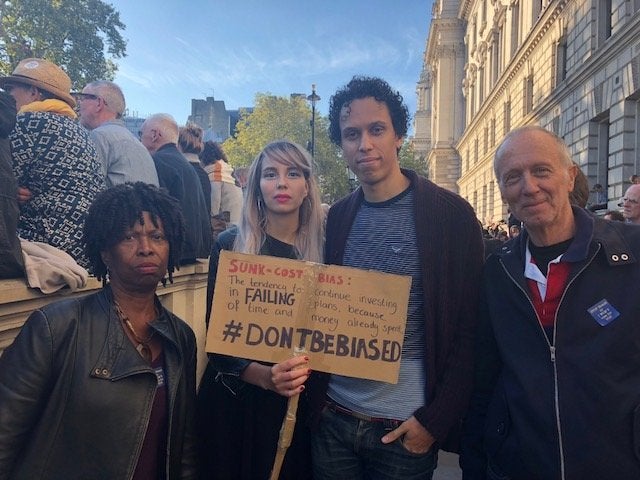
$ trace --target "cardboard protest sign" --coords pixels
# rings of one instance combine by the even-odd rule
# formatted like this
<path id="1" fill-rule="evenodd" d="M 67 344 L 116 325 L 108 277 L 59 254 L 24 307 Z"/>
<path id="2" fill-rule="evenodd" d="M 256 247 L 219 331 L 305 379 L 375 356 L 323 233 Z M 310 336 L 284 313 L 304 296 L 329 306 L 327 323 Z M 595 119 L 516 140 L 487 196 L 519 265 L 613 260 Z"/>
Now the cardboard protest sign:
<path id="1" fill-rule="evenodd" d="M 311 360 L 310 367 L 314 370 L 393 383 L 397 381 L 404 335 L 411 278 L 403 276 L 266 256 L 251 255 L 222 251 L 219 260 L 212 311 L 206 346 L 207 351 L 256 360 L 277 363 L 291 357 L 294 347 L 306 349 Z"/>

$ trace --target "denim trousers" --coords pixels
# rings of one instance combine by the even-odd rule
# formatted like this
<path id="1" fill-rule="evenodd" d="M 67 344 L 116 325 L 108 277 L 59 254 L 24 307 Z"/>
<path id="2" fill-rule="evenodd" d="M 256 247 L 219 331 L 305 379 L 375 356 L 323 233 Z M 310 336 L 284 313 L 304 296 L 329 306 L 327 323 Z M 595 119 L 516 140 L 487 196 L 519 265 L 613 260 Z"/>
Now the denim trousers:
<path id="1" fill-rule="evenodd" d="M 383 444 L 380 439 L 395 427 L 381 422 L 366 421 L 325 408 L 317 431 L 312 437 L 313 472 L 315 480 L 335 480 L 340 479 L 361 480 L 430 480 L 437 465 L 437 451 L 433 448 L 423 454 L 413 454 L 406 450 L 400 438 L 391 444 Z"/>

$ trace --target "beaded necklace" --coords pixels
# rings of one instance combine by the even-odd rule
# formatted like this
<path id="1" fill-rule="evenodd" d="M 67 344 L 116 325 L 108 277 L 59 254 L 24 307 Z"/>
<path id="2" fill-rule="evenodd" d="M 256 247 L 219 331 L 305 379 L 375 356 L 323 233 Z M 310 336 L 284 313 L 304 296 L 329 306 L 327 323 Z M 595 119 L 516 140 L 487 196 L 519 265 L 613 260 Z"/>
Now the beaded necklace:
<path id="1" fill-rule="evenodd" d="M 123 312 L 117 301 L 113 300 L 114 308 L 119 318 L 131 333 L 137 343 L 135 347 L 137 352 L 148 362 L 151 363 L 152 359 L 152 355 L 150 343 L 155 333 L 155 329 L 151 329 L 151 332 L 145 340 L 139 337 L 133 326 L 133 325 L 129 318 Z M 149 322 L 145 322 L 148 326 Z"/>

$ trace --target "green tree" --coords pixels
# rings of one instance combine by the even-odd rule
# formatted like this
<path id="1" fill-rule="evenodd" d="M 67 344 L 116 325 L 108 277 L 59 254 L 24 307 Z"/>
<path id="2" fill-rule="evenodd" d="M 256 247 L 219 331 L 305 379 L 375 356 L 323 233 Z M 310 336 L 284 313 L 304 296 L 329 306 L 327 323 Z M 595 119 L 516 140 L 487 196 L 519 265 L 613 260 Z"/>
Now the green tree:
<path id="1" fill-rule="evenodd" d="M 31 57 L 45 58 L 62 67 L 71 78 L 74 89 L 80 89 L 88 82 L 99 79 L 113 79 L 117 68 L 114 60 L 126 56 L 126 42 L 120 32 L 126 28 L 113 6 L 100 0 L 8 0 L 0 2 L 0 74 L 8 75 L 20 60 Z"/>
<path id="2" fill-rule="evenodd" d="M 426 177 L 428 176 L 426 162 L 424 157 L 416 154 L 411 140 L 407 138 L 404 142 L 399 153 L 399 162 L 401 167 L 410 169 L 415 171 L 419 174 Z"/>
<path id="3" fill-rule="evenodd" d="M 235 134 L 224 142 L 223 147 L 231 163 L 235 166 L 248 166 L 264 146 L 273 140 L 286 139 L 307 147 L 311 136 L 310 120 L 312 111 L 303 97 L 278 97 L 262 93 L 256 95 L 253 112 L 244 111 L 237 125 Z M 316 114 L 315 133 L 315 171 L 324 202 L 331 203 L 348 192 L 348 182 L 345 163 L 340 157 L 338 150 L 329 140 L 326 119 Z"/>

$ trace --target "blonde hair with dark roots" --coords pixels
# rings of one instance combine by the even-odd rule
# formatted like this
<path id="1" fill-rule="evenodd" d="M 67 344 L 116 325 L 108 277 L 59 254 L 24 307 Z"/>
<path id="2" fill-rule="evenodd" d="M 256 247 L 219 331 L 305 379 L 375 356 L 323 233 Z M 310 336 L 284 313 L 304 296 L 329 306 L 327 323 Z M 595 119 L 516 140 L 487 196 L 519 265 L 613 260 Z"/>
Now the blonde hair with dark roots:
<path id="1" fill-rule="evenodd" d="M 250 166 L 246 191 L 245 203 L 234 246 L 234 251 L 251 254 L 259 254 L 267 235 L 265 229 L 267 220 L 264 208 L 259 208 L 257 203 L 262 202 L 260 183 L 263 160 L 267 158 L 285 165 L 298 168 L 302 171 L 308 187 L 308 193 L 300 208 L 299 215 L 299 224 L 295 244 L 301 259 L 319 263 L 323 261 L 324 225 L 324 218 L 319 191 L 313 172 L 313 161 L 310 155 L 304 148 L 297 144 L 286 140 L 279 140 L 268 144 L 257 156 Z"/>
<path id="2" fill-rule="evenodd" d="M 195 123 L 189 122 L 184 126 L 179 128 L 179 133 L 178 144 L 182 153 L 187 153 L 200 154 L 203 150 L 204 146 L 203 137 L 203 129 Z"/>

